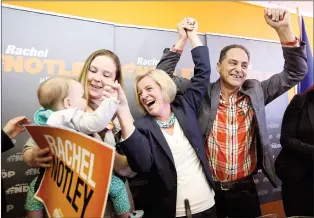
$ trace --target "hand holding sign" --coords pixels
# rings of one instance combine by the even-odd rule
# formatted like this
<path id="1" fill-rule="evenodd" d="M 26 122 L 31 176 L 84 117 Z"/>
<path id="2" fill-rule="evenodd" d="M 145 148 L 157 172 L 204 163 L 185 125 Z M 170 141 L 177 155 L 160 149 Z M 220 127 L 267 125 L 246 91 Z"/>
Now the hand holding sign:
<path id="1" fill-rule="evenodd" d="M 32 159 L 34 163 L 34 166 L 46 168 L 52 167 L 51 166 L 52 157 L 50 153 L 50 149 L 48 148 L 40 149 L 42 148 L 36 147 L 32 149 Z"/>
<path id="2" fill-rule="evenodd" d="M 10 139 L 16 138 L 15 137 L 25 130 L 23 126 L 23 125 L 28 124 L 31 122 L 31 121 L 24 116 L 18 116 L 20 117 L 16 117 L 8 121 L 8 123 L 4 126 L 3 130 Z"/>

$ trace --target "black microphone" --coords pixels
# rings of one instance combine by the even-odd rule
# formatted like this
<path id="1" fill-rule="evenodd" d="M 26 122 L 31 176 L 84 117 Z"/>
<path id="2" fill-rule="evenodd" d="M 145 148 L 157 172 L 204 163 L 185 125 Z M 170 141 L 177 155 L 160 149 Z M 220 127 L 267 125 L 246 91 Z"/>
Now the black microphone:
<path id="1" fill-rule="evenodd" d="M 190 207 L 188 199 L 185 199 L 184 201 L 185 205 L 186 217 L 188 218 L 192 218 L 191 210 Z"/>

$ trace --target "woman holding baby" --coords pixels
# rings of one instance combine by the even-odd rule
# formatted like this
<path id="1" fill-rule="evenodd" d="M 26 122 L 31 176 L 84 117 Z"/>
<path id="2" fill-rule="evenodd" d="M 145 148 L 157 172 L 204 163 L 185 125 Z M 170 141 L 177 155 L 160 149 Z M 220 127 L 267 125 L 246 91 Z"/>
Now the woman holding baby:
<path id="1" fill-rule="evenodd" d="M 122 80 L 121 65 L 118 57 L 111 51 L 103 49 L 96 51 L 89 56 L 84 65 L 78 81 L 83 85 L 85 95 L 85 99 L 88 99 L 88 103 L 87 112 L 92 112 L 98 108 L 104 98 L 102 93 L 106 84 L 116 81 L 122 84 Z M 44 168 L 50 167 L 52 158 L 49 154 L 49 149 L 40 149 L 31 138 L 25 143 L 23 154 L 24 160 L 29 166 L 42 168 L 42 173 Z M 40 218 L 44 216 L 44 208 L 42 204 L 33 197 L 40 183 L 40 179 L 35 179 L 30 186 L 30 190 L 27 197 L 25 208 L 27 210 L 28 216 L 32 218 Z M 105 143 L 115 146 L 117 141 L 120 140 L 116 135 L 120 130 L 120 126 L 117 118 L 113 117 L 111 122 L 107 126 L 104 131 L 99 132 L 98 134 Z M 116 152 L 114 164 L 114 172 L 121 177 L 132 177 L 136 175 L 129 167 L 126 157 Z M 34 119 L 37 124 L 45 124 L 51 114 L 50 110 L 45 110 L 41 109 L 35 113 Z M 105 218 L 110 218 L 119 217 L 115 212 L 112 201 L 108 199 L 105 214 Z M 128 212 L 134 208 L 132 196 L 130 192 L 127 180 L 125 180 L 125 187 L 127 190 L 129 202 L 130 203 L 123 208 Z M 143 211 L 133 211 L 130 213 L 123 213 L 128 215 L 132 218 L 139 218 L 143 216 Z"/>

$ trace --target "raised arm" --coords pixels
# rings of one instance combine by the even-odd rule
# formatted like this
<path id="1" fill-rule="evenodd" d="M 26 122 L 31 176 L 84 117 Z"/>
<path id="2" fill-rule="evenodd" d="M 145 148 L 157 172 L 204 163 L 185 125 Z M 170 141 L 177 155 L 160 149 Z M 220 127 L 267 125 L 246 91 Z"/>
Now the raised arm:
<path id="1" fill-rule="evenodd" d="M 202 45 L 202 43 L 197 33 L 197 28 L 198 26 L 197 21 L 191 18 L 191 22 L 193 22 L 194 28 L 193 30 L 187 30 L 188 37 L 191 43 L 193 49 L 191 51 L 194 64 L 195 64 L 194 71 L 194 75 L 192 78 L 185 91 L 184 96 L 195 111 L 197 111 L 204 96 L 206 92 L 209 81 L 211 69 L 210 66 L 208 47 Z"/>
<path id="2" fill-rule="evenodd" d="M 74 129 L 85 134 L 91 134 L 99 132 L 105 129 L 105 128 L 111 120 L 117 110 L 117 106 L 119 102 L 116 98 L 112 97 L 104 99 L 96 110 L 92 112 L 86 112 L 80 109 L 72 108 L 52 113 L 47 121 L 47 125 L 57 127 L 61 127 L 61 128 L 65 126 L 69 128 Z"/>
<path id="3" fill-rule="evenodd" d="M 289 12 L 283 9 L 271 9 L 267 8 L 264 12 L 264 16 L 267 24 L 273 28 L 277 33 L 282 44 L 283 54 L 285 60 L 283 72 L 274 75 L 261 83 L 263 91 L 265 105 L 269 103 L 282 94 L 287 91 L 291 88 L 299 83 L 305 76 L 307 72 L 307 62 L 305 46 L 305 42 L 299 42 L 296 38 L 292 31 L 290 20 L 290 16 Z"/>
<path id="4" fill-rule="evenodd" d="M 314 149 L 314 145 L 309 144 L 302 142 L 302 139 L 297 138 L 298 132 L 298 128 L 300 124 L 300 121 L 303 108 L 304 100 L 302 96 L 296 95 L 292 100 L 285 111 L 282 123 L 281 131 L 281 135 L 280 142 L 282 147 L 288 150 L 293 153 L 294 152 L 300 153 L 305 155 L 310 156 L 313 154 Z"/>
<path id="5" fill-rule="evenodd" d="M 172 78 L 175 83 L 177 87 L 178 91 L 179 94 L 183 94 L 185 91 L 190 80 L 187 79 L 182 77 L 175 76 L 173 75 L 176 67 L 180 59 L 181 55 L 188 40 L 188 37 L 185 29 L 189 28 L 186 24 L 185 20 L 183 20 L 178 23 L 177 28 L 178 33 L 179 37 L 177 41 L 174 46 L 170 49 L 168 48 L 164 49 L 163 54 L 163 55 L 156 68 L 164 71 Z"/>
<path id="6" fill-rule="evenodd" d="M 129 115 L 130 117 L 130 113 L 126 111 L 121 111 L 121 117 L 119 114 L 118 116 L 121 121 L 122 125 L 122 131 L 125 130 L 125 135 L 126 139 L 121 142 L 120 146 L 127 158 L 130 168 L 135 172 L 149 172 L 152 166 L 153 160 L 150 147 L 149 142 L 147 138 L 148 134 L 144 129 L 136 127 L 132 124 L 127 121 Z M 133 128 L 133 131 L 129 131 L 126 129 L 130 129 Z"/>
<path id="7" fill-rule="evenodd" d="M 104 99 L 96 110 L 90 113 L 86 113 L 82 111 L 77 110 L 75 116 L 73 116 L 72 122 L 77 130 L 83 133 L 88 134 L 96 133 L 102 131 L 108 124 L 109 123 L 116 112 L 119 102 L 116 98 L 113 97 Z"/>
<path id="8" fill-rule="evenodd" d="M 122 138 L 120 146 L 124 153 L 127 158 L 128 163 L 131 169 L 135 172 L 149 172 L 153 162 L 150 148 L 149 143 L 147 139 L 147 134 L 144 130 L 140 128 L 136 128 L 133 123 L 133 118 L 131 114 L 127 99 L 123 90 L 119 84 L 109 84 L 118 91 L 118 99 L 120 102 L 117 111 L 117 115 L 121 128 L 122 134 Z"/>

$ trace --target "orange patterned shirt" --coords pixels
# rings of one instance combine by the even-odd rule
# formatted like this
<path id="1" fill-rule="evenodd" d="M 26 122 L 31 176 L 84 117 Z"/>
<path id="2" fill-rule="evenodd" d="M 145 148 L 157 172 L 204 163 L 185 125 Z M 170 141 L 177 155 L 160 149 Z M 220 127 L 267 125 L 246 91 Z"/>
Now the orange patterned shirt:
<path id="1" fill-rule="evenodd" d="M 249 97 L 243 94 L 239 91 L 231 96 L 228 104 L 223 98 L 221 94 L 220 97 L 218 109 L 216 117 L 214 121 L 212 129 L 207 139 L 206 153 L 213 171 L 214 180 L 223 181 L 234 181 L 245 177 L 251 174 L 256 168 L 257 161 L 256 148 L 255 125 L 254 111 Z"/>

